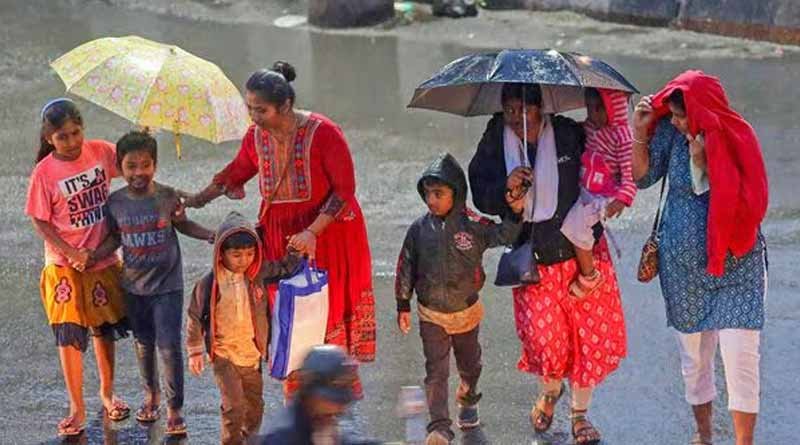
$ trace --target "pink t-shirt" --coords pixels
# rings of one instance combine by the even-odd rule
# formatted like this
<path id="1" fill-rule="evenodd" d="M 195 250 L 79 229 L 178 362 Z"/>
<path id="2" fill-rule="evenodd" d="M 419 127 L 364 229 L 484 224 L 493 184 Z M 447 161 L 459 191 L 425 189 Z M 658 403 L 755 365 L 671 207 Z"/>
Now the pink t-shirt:
<path id="1" fill-rule="evenodd" d="M 105 206 L 109 193 L 111 177 L 117 176 L 115 148 L 113 144 L 100 140 L 85 140 L 79 158 L 73 161 L 63 161 L 55 158 L 52 153 L 38 163 L 31 174 L 25 213 L 29 216 L 52 224 L 56 229 L 59 236 L 68 244 L 76 248 L 97 249 L 109 232 L 105 219 Z M 45 241 L 45 264 L 68 266 L 70 262 L 52 246 Z M 98 262 L 92 269 L 96 270 L 106 267 L 119 261 L 118 256 L 114 254 Z"/>

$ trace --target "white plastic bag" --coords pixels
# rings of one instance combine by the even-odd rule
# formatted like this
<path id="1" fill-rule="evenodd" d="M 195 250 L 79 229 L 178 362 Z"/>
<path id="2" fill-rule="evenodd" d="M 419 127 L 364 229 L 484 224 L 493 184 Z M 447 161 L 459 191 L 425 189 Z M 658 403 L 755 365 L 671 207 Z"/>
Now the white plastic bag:
<path id="1" fill-rule="evenodd" d="M 272 311 L 270 355 L 270 375 L 275 378 L 284 379 L 293 371 L 300 368 L 304 358 L 310 348 L 324 343 L 329 309 L 327 272 L 316 268 L 313 264 L 304 261 L 301 268 L 294 276 L 280 281 L 278 291 Z"/>

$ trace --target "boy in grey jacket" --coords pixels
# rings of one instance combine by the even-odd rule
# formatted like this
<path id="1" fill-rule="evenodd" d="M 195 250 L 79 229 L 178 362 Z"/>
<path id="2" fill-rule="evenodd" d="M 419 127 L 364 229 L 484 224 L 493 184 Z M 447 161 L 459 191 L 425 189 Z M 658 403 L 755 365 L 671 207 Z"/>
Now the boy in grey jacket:
<path id="1" fill-rule="evenodd" d="M 483 315 L 483 307 L 477 295 L 486 280 L 482 265 L 483 252 L 490 248 L 514 243 L 521 228 L 522 200 L 513 201 L 508 197 L 508 203 L 513 213 L 504 216 L 502 225 L 479 216 L 466 207 L 467 185 L 465 175 L 458 163 L 450 154 L 443 154 L 426 169 L 418 183 L 418 190 L 430 211 L 416 220 L 409 228 L 398 260 L 395 290 L 398 314 L 398 327 L 404 335 L 410 331 L 410 301 L 416 291 L 426 371 L 425 384 L 430 416 L 426 445 L 449 444 L 454 437 L 448 410 L 448 380 L 450 347 L 452 346 L 461 380 L 457 393 L 459 412 L 457 424 L 461 430 L 479 426 L 478 403 L 481 396 L 476 389 L 481 370 L 481 349 L 478 340 L 479 325 Z"/>

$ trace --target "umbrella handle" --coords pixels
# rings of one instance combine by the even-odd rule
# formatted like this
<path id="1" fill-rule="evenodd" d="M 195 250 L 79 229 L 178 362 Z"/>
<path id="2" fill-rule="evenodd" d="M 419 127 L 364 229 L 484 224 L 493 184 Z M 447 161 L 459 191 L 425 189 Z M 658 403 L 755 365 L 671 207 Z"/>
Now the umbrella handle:
<path id="1" fill-rule="evenodd" d="M 179 133 L 175 133 L 174 136 L 174 141 L 176 149 L 177 154 L 177 158 L 180 160 L 182 155 L 181 154 L 181 134 Z"/>

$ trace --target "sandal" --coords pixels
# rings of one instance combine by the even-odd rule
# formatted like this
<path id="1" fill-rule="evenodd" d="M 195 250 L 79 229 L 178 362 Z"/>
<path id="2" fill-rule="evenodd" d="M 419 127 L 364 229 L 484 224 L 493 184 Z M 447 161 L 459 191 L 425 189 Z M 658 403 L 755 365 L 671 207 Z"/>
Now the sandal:
<path id="1" fill-rule="evenodd" d="M 104 406 L 103 410 L 108 419 L 116 422 L 124 420 L 128 418 L 130 414 L 130 408 L 126 402 L 116 398 L 112 398 L 112 405 L 110 410 Z"/>
<path id="2" fill-rule="evenodd" d="M 160 411 L 159 405 L 154 405 L 142 404 L 137 410 L 135 414 L 136 420 L 143 423 L 151 423 L 159 420 L 160 416 Z"/>
<path id="3" fill-rule="evenodd" d="M 78 424 L 74 415 L 70 415 L 59 422 L 58 427 L 58 435 L 62 437 L 73 437 L 82 434 L 85 429 L 85 421 Z"/>
<path id="4" fill-rule="evenodd" d="M 572 429 L 574 444 L 579 445 L 599 445 L 601 440 L 600 432 L 591 424 L 586 415 L 586 411 L 573 411 L 571 415 Z M 580 424 L 584 425 L 579 428 L 575 428 Z"/>
<path id="5" fill-rule="evenodd" d="M 713 445 L 711 441 L 707 441 L 703 439 L 699 433 L 695 433 L 695 434 L 689 444 L 690 445 Z"/>
<path id="6" fill-rule="evenodd" d="M 543 433 L 550 429 L 553 419 L 553 414 L 547 414 L 541 409 L 538 406 L 540 401 L 553 407 L 553 413 L 555 410 L 555 406 L 564 393 L 566 388 L 564 382 L 561 383 L 560 392 L 556 395 L 542 393 L 539 397 L 530 414 L 530 420 L 534 430 L 538 433 Z"/>
<path id="7" fill-rule="evenodd" d="M 604 281 L 604 278 L 602 274 L 599 270 L 595 269 L 595 272 L 591 278 L 586 277 L 581 274 L 569 285 L 569 293 L 576 298 L 584 298 L 589 295 L 598 290 Z"/>
<path id="8" fill-rule="evenodd" d="M 179 436 L 186 435 L 187 431 L 187 427 L 183 417 L 179 417 L 181 416 L 168 420 L 165 431 L 165 435 L 170 436 Z"/>

